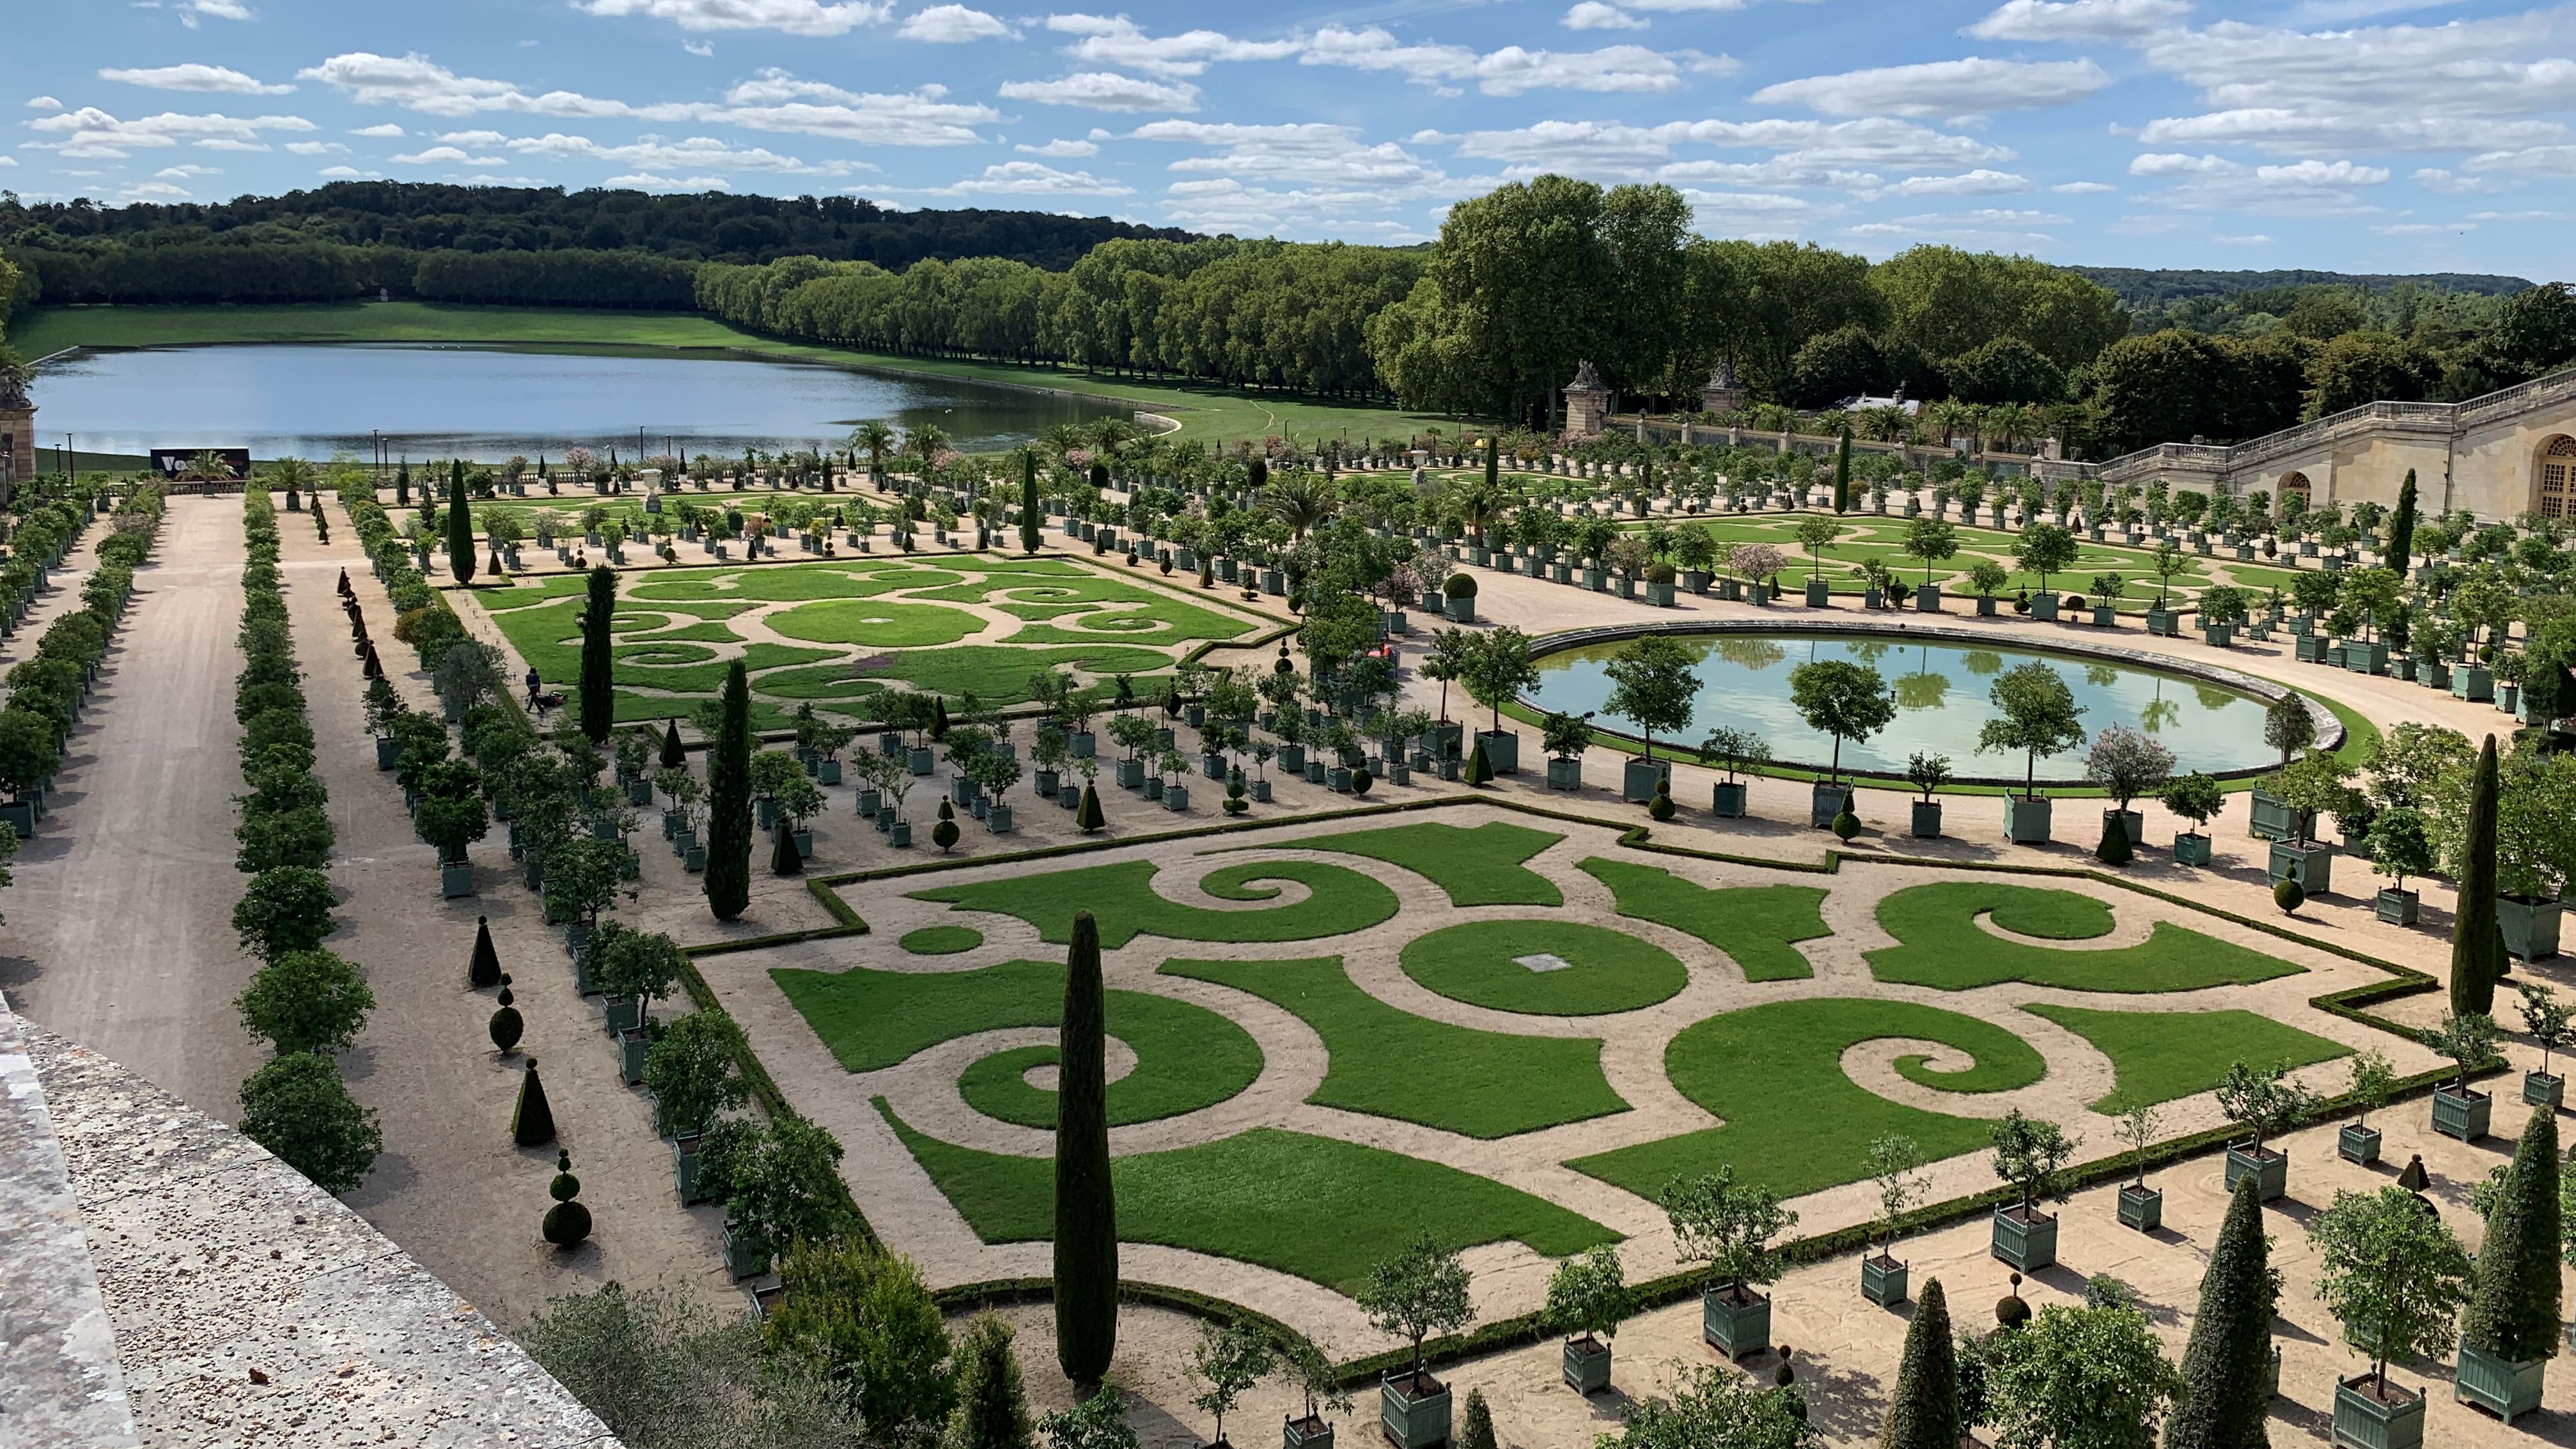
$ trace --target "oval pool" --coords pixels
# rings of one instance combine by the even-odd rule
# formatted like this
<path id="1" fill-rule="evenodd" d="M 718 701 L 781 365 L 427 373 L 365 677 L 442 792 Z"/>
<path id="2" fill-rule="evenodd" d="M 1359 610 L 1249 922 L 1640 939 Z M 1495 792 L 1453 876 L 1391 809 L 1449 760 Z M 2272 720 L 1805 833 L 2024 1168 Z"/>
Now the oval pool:
<path id="1" fill-rule="evenodd" d="M 2035 659 L 2060 673 L 2071 689 L 2088 736 L 2113 723 L 2143 728 L 2176 754 L 2179 771 L 2232 772 L 2276 765 L 2277 753 L 2263 744 L 2264 701 L 2224 686 L 2122 663 L 2024 648 L 1821 633 L 1671 635 L 1694 653 L 1700 685 L 1694 718 L 1679 742 L 1692 745 L 1720 726 L 1749 729 L 1768 741 L 1775 762 L 1824 767 L 1833 757 L 1832 739 L 1806 725 L 1790 702 L 1789 673 L 1810 660 L 1842 659 L 1876 668 L 1895 689 L 1899 715 L 1886 731 L 1866 742 L 1845 741 L 1841 757 L 1844 769 L 1901 776 L 1914 751 L 1947 754 L 1959 778 L 2022 778 L 2021 756 L 1977 753 L 1978 730 L 1994 713 L 1989 694 L 1995 678 L 2007 669 Z M 1538 660 L 1542 683 L 1531 704 L 1567 712 L 1602 711 L 1595 723 L 1634 734 L 1634 726 L 1602 709 L 1613 687 L 1603 668 L 1633 640 L 1565 649 Z M 2038 762 L 2038 778 L 2062 783 L 2082 780 L 2082 748 Z"/>

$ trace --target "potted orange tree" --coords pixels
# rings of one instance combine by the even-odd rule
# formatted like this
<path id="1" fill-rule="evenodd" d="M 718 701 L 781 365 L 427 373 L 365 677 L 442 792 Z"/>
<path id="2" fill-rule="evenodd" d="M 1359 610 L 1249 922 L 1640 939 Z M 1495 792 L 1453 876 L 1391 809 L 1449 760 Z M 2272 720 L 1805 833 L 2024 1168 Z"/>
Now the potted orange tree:
<path id="1" fill-rule="evenodd" d="M 1674 1234 L 1677 1259 L 1708 1264 L 1708 1278 L 1703 1290 L 1703 1338 L 1734 1359 L 1770 1346 L 1771 1299 L 1756 1288 L 1777 1280 L 1786 1266 L 1770 1242 L 1795 1224 L 1799 1215 L 1780 1206 L 1775 1192 L 1757 1185 L 1736 1183 L 1731 1163 L 1694 1179 L 1674 1179 L 1659 1196 Z"/>
<path id="2" fill-rule="evenodd" d="M 2368 1194 L 2344 1191 L 2308 1225 L 2308 1236 L 2322 1256 L 2315 1294 L 2338 1319 L 2346 1343 L 2371 1357 L 2368 1372 L 2337 1380 L 2333 1414 L 2334 1442 L 2366 1449 L 2419 1449 L 2424 1441 L 2425 1395 L 2391 1380 L 2386 1370 L 2391 1357 L 2433 1357 L 2451 1346 L 2455 1322 L 2466 1296 L 2469 1257 L 2453 1232 L 2411 1192 L 2392 1184 Z"/>
<path id="3" fill-rule="evenodd" d="M 2215 1098 L 2223 1114 L 2248 1140 L 2229 1143 L 2226 1150 L 2223 1182 L 2230 1191 L 2241 1177 L 2254 1176 L 2260 1200 L 2269 1201 L 2285 1195 L 2288 1158 L 2285 1150 L 2265 1146 L 2265 1138 L 2288 1130 L 2315 1112 L 2317 1097 L 2290 1077 L 2286 1062 L 2259 1068 L 2240 1061 L 2232 1064 L 2216 1087 Z"/>
<path id="4" fill-rule="evenodd" d="M 1894 1133 L 1871 1141 L 1866 1162 L 1879 1194 L 1880 1220 L 1886 1233 L 1881 1251 L 1862 1259 L 1862 1291 L 1864 1298 L 1885 1308 L 1907 1300 L 1909 1265 L 1892 1257 L 1900 1222 L 1907 1208 L 1924 1196 L 1925 1186 L 1916 1175 L 1925 1163 L 1921 1149 L 1912 1139 Z"/>
<path id="5" fill-rule="evenodd" d="M 1611 1344 L 1620 1320 L 1634 1309 L 1615 1245 L 1604 1244 L 1561 1262 L 1551 1276 L 1541 1317 L 1553 1330 L 1566 1334 L 1562 1356 L 1563 1382 L 1586 1396 L 1610 1387 L 1612 1357 Z"/>
<path id="6" fill-rule="evenodd" d="M 1992 1214 L 1991 1254 L 2024 1274 L 2055 1264 L 2058 1219 L 2037 1206 L 2043 1196 L 2063 1203 L 2067 1189 L 2063 1168 L 2081 1141 L 2052 1121 L 2030 1118 L 2016 1108 L 1990 1127 L 1995 1174 L 2014 1189 L 2016 1200 Z"/>
<path id="7" fill-rule="evenodd" d="M 1381 1431 L 1396 1449 L 1429 1449 L 1451 1439 L 1451 1391 L 1423 1369 L 1422 1342 L 1433 1332 L 1457 1332 L 1473 1320 L 1469 1273 L 1456 1251 L 1442 1247 L 1426 1229 L 1411 1244 L 1373 1267 L 1354 1300 L 1378 1331 L 1409 1340 L 1411 1361 L 1406 1373 L 1384 1375 L 1381 1384 Z"/>
<path id="8" fill-rule="evenodd" d="M 2357 1110 L 2354 1121 L 2340 1125 L 2336 1150 L 2341 1158 L 2365 1166 L 2378 1160 L 2384 1134 L 2367 1125 L 2367 1113 L 2385 1106 L 2398 1082 L 2393 1066 L 2385 1054 L 2374 1049 L 2354 1059 L 2346 1095 Z"/>

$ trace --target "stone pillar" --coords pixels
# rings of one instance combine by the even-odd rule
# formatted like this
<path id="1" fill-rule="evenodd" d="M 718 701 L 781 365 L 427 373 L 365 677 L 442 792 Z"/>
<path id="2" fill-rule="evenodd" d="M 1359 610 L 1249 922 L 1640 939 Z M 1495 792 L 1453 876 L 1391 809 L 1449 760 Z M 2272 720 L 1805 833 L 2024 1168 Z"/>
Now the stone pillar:
<path id="1" fill-rule="evenodd" d="M 1710 378 L 1701 390 L 1702 408 L 1709 413 L 1723 415 L 1741 410 L 1749 396 L 1734 374 L 1729 360 L 1721 359 L 1713 370 Z"/>
<path id="2" fill-rule="evenodd" d="M 1575 379 L 1563 389 L 1568 431 L 1578 436 L 1596 435 L 1604 431 L 1610 394 L 1591 363 L 1587 360 L 1580 363 Z"/>

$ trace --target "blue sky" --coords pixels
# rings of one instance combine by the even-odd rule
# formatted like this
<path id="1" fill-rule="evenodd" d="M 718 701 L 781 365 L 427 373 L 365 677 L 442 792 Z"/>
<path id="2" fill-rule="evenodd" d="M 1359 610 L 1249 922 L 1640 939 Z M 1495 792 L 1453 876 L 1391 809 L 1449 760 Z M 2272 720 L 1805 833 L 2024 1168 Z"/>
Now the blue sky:
<path id="1" fill-rule="evenodd" d="M 1155 4 L 1042 12 L 909 0 L 334 0 L 15 0 L 0 61 L 0 185 L 29 197 L 207 201 L 349 177 L 864 195 L 893 205 L 1028 207 L 1295 240 L 1419 241 L 1455 200 L 1543 170 L 1680 186 L 1707 235 L 1798 238 L 1879 256 L 1929 240 L 2108 265 L 2489 271 L 2564 278 L 2576 161 L 2576 8 L 2333 0 L 2227 7 L 2194 0 L 2008 0 L 2000 5 L 1881 0 L 1508 0 L 1363 6 Z"/>

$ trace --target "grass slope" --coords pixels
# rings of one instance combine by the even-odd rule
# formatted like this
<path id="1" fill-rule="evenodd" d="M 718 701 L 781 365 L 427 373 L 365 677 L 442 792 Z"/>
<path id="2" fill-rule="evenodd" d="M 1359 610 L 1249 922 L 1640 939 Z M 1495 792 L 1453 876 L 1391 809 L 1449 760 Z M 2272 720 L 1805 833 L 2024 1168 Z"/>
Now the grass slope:
<path id="1" fill-rule="evenodd" d="M 1724 1125 L 1571 1161 L 1569 1166 L 1641 1195 L 1653 1196 L 1669 1181 L 1731 1164 L 1739 1175 L 1789 1197 L 1863 1179 L 1868 1143 L 1889 1133 L 1910 1137 L 1934 1161 L 1987 1146 L 1988 1122 L 1901 1105 L 1863 1089 L 1844 1074 L 1839 1058 L 1854 1044 L 1885 1038 L 1916 1038 L 1943 1043 L 1972 1055 L 1974 1066 L 1958 1074 L 1931 1071 L 1918 1056 L 1900 1059 L 1899 1072 L 1911 1081 L 1951 1091 L 1988 1092 L 2025 1087 L 2044 1076 L 2045 1060 L 2018 1036 L 1980 1019 L 1908 1002 L 1834 998 L 1771 1003 L 1709 1018 L 1679 1033 L 1666 1052 L 1667 1075 L 1685 1096 L 1724 1121 Z"/>
<path id="2" fill-rule="evenodd" d="M 1751 983 L 1808 978 L 1813 969 L 1793 943 L 1830 935 L 1818 909 L 1828 891 L 1817 887 L 1787 886 L 1704 888 L 1658 868 L 1594 857 L 1580 863 L 1580 868 L 1612 889 L 1620 915 L 1657 923 L 1697 937 L 1731 957 Z"/>
<path id="3" fill-rule="evenodd" d="M 2082 1036 L 2109 1057 L 2115 1069 L 2115 1091 L 2089 1104 L 2093 1111 L 2114 1115 L 2135 1105 L 2165 1103 L 2212 1089 L 2234 1061 L 2263 1065 L 2282 1062 L 2297 1068 L 2350 1055 L 2351 1048 L 2245 1010 L 2172 1013 L 2094 1010 L 2035 1002 L 2024 1009 Z"/>
<path id="4" fill-rule="evenodd" d="M 1548 1015 L 1590 1015 L 1632 1011 L 1669 999 L 1687 985 L 1687 970 L 1680 961 L 1653 944 L 1612 929 L 1568 921 L 1517 919 L 1463 923 L 1431 932 L 1408 943 L 1401 952 L 1401 968 L 1417 983 L 1441 996 L 1497 1010 Z M 1516 958 L 1549 953 L 1571 964 L 1565 969 L 1534 971 Z"/>
<path id="5" fill-rule="evenodd" d="M 1437 821 L 1309 838 L 1292 842 L 1296 848 L 1358 855 L 1392 864 L 1423 876 L 1443 888 L 1455 906 L 1512 905 L 1561 906 L 1562 894 L 1553 882 L 1526 867 L 1526 861 L 1563 839 L 1563 835 L 1504 822 L 1491 822 L 1469 829 Z"/>
<path id="6" fill-rule="evenodd" d="M 1509 1238 L 1545 1256 L 1563 1256 L 1618 1239 L 1609 1229 L 1532 1195 L 1465 1172 L 1380 1149 L 1271 1128 L 1258 1128 L 1219 1141 L 1167 1152 L 1119 1157 L 1111 1165 L 1121 1240 L 1192 1249 L 1274 1269 L 1354 1294 L 1372 1267 L 1427 1231 L 1444 1248 L 1459 1249 Z M 985 1243 L 1048 1241 L 1052 1237 L 1053 1165 L 1050 1159 L 1000 1156 L 940 1142 L 908 1127 L 881 1098 L 877 1105 L 913 1155 Z"/>
<path id="7" fill-rule="evenodd" d="M 1065 969 L 1058 963 L 1015 961 L 967 972 L 914 972 L 774 970 L 772 977 L 847 1071 L 871 1071 L 894 1065 L 933 1045 L 972 1033 L 1011 1027 L 1048 1027 L 1060 1024 Z M 1108 1088 L 1112 1122 L 1142 1121 L 1196 1109 L 1233 1097 L 1257 1077 L 1264 1059 L 1248 1033 L 1222 1016 L 1190 1003 L 1147 993 L 1113 990 L 1106 992 L 1106 1030 L 1137 1051 L 1137 1069 Z M 991 1099 L 1020 1113 L 1005 1119 L 1025 1122 L 1035 1114 L 1029 1099 L 1043 1098 L 1046 1125 L 1052 1126 L 1052 1097 L 1018 1082 L 1022 1097 L 1003 1089 Z"/>
<path id="8" fill-rule="evenodd" d="M 1599 1039 L 1526 1037 L 1464 1028 L 1413 1015 L 1378 1000 L 1350 980 L 1339 957 L 1271 961 L 1167 961 L 1162 972 L 1246 990 L 1298 1016 L 1322 1036 L 1330 1056 L 1327 1077 L 1309 1100 L 1313 1104 L 1408 1121 L 1472 1137 L 1492 1139 L 1629 1110 L 1601 1072 Z"/>
<path id="9" fill-rule="evenodd" d="M 1879 981 L 1961 991 L 2004 982 L 2102 992 L 2145 993 L 2195 990 L 2220 985 L 2244 985 L 2302 972 L 2304 968 L 2164 921 L 2156 922 L 2146 943 L 2115 950 L 2076 951 L 2024 944 L 1980 929 L 1974 917 L 1990 910 L 2004 929 L 2055 939 L 2084 939 L 2108 932 L 2110 913 L 2100 902 L 2068 892 L 1976 881 L 1927 884 L 1895 892 L 1879 902 L 1878 922 L 1902 944 L 1867 954 Z"/>
<path id="10" fill-rule="evenodd" d="M 1029 923 L 1051 944 L 1069 943 L 1074 912 L 1087 909 L 1095 915 L 1103 948 L 1116 950 L 1143 933 L 1184 941 L 1251 943 L 1317 939 L 1371 927 L 1394 916 L 1399 904 L 1387 887 L 1357 872 L 1327 863 L 1276 861 L 1226 866 L 1203 877 L 1200 889 L 1220 899 L 1247 901 L 1275 899 L 1278 887 L 1245 885 L 1254 880 L 1295 880 L 1312 891 L 1307 900 L 1271 910 L 1229 911 L 1177 904 L 1154 892 L 1151 883 L 1158 869 L 1151 861 L 1133 861 L 914 892 L 911 898 L 1015 916 Z"/>

